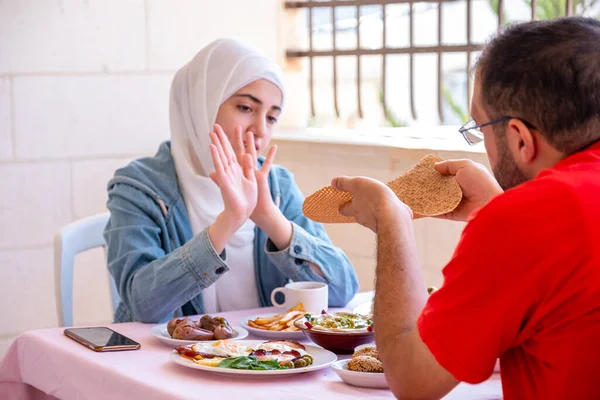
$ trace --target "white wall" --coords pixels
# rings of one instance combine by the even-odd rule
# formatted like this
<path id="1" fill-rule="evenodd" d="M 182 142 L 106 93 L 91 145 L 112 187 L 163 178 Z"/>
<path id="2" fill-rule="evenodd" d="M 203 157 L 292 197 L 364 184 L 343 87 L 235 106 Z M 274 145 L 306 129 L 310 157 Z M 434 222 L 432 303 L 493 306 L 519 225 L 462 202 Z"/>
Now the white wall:
<path id="1" fill-rule="evenodd" d="M 202 1 L 144 0 L 9 0 L 0 2 L 0 188 L 0 352 L 2 356 L 13 337 L 24 330 L 56 326 L 52 242 L 54 233 L 71 221 L 105 210 L 106 184 L 114 170 L 134 158 L 153 153 L 160 142 L 168 137 L 168 92 L 172 73 L 205 44 L 221 36 L 241 38 L 263 49 L 269 56 L 281 60 L 282 56 L 278 22 L 281 13 L 280 0 L 260 0 L 260 4 L 239 0 Z M 101 250 L 80 256 L 77 262 L 75 289 L 76 324 L 111 322 L 107 275 Z"/>

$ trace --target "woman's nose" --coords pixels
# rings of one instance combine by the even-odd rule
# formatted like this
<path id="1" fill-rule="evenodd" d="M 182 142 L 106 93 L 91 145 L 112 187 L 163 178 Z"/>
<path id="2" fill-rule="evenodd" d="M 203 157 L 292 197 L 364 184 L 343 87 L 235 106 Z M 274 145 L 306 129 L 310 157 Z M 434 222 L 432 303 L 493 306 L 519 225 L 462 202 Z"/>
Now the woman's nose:
<path id="1" fill-rule="evenodd" d="M 267 127 L 266 126 L 266 122 L 263 120 L 258 120 L 253 123 L 249 130 L 251 130 L 254 134 L 256 138 L 261 138 L 265 136 L 266 134 Z"/>

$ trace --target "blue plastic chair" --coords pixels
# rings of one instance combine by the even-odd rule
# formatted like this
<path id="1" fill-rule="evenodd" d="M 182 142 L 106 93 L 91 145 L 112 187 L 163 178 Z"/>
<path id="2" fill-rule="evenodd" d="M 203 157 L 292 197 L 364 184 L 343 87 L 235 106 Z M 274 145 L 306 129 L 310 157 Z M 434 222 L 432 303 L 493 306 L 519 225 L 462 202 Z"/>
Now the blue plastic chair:
<path id="1" fill-rule="evenodd" d="M 77 254 L 90 249 L 100 247 L 106 248 L 106 244 L 103 237 L 103 231 L 108 221 L 110 213 L 106 212 L 79 220 L 68 225 L 54 237 L 55 292 L 58 321 L 60 327 L 73 326 L 73 291 L 74 259 Z M 109 276 L 113 310 L 116 310 L 120 300 L 113 278 Z"/>

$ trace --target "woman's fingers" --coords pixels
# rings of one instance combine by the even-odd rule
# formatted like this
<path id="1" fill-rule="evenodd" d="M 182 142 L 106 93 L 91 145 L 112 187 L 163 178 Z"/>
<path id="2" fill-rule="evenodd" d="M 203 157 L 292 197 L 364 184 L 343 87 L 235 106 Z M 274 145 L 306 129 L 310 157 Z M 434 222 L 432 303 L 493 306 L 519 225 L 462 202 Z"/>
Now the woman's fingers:
<path id="1" fill-rule="evenodd" d="M 221 156 L 217 148 L 218 147 L 211 143 L 210 148 L 211 153 L 213 160 L 213 164 L 215 168 L 216 177 L 225 175 L 224 167 L 223 166 Z M 211 177 L 215 182 L 216 178 L 217 177 L 213 178 L 211 175 Z"/>
<path id="2" fill-rule="evenodd" d="M 277 151 L 277 147 L 278 146 L 274 145 L 269 149 L 269 151 L 265 160 L 261 168 L 261 172 L 262 172 L 266 175 L 268 175 L 274 159 L 275 155 Z"/>
<path id="3" fill-rule="evenodd" d="M 246 152 L 250 154 L 252 157 L 255 167 L 257 164 L 257 154 L 253 131 L 247 131 L 246 134 L 246 140 L 245 144 L 246 148 Z"/>
<path id="4" fill-rule="evenodd" d="M 215 131 L 217 134 L 225 155 L 229 164 L 230 164 L 237 160 L 235 154 L 233 150 L 230 142 L 220 125 L 216 124 L 214 126 Z"/>
<path id="5" fill-rule="evenodd" d="M 229 164 L 228 160 L 225 154 L 218 136 L 216 132 L 211 132 L 209 135 L 211 139 L 212 145 L 210 146 L 214 146 L 217 154 L 213 154 L 213 163 L 215 160 L 215 155 L 217 159 L 218 157 L 223 173 Z M 212 147 L 211 152 L 212 154 Z M 215 167 L 216 170 L 216 164 Z"/>
<path id="6" fill-rule="evenodd" d="M 255 174 L 255 166 L 254 162 L 250 154 L 245 153 L 242 164 L 242 166 L 245 178 L 249 180 L 250 181 L 254 182 L 256 181 Z"/>
<path id="7" fill-rule="evenodd" d="M 237 157 L 238 162 L 243 162 L 243 157 L 245 153 L 246 152 L 244 147 L 242 130 L 241 126 L 239 126 L 235 128 L 233 147 L 234 145 L 234 150 Z"/>

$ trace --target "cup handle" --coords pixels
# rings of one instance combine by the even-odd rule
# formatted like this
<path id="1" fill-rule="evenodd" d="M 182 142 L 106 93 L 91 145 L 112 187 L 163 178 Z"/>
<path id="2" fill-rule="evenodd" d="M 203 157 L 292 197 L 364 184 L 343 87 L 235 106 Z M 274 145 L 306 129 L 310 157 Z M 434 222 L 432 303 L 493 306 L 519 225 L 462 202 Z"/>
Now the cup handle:
<path id="1" fill-rule="evenodd" d="M 285 296 L 285 288 L 280 287 L 273 290 L 271 294 L 271 301 L 274 307 L 285 307 L 285 302 L 283 303 L 278 303 L 275 299 L 275 295 L 280 292 L 284 294 Z M 286 296 L 286 300 L 287 302 L 287 298 Z"/>

